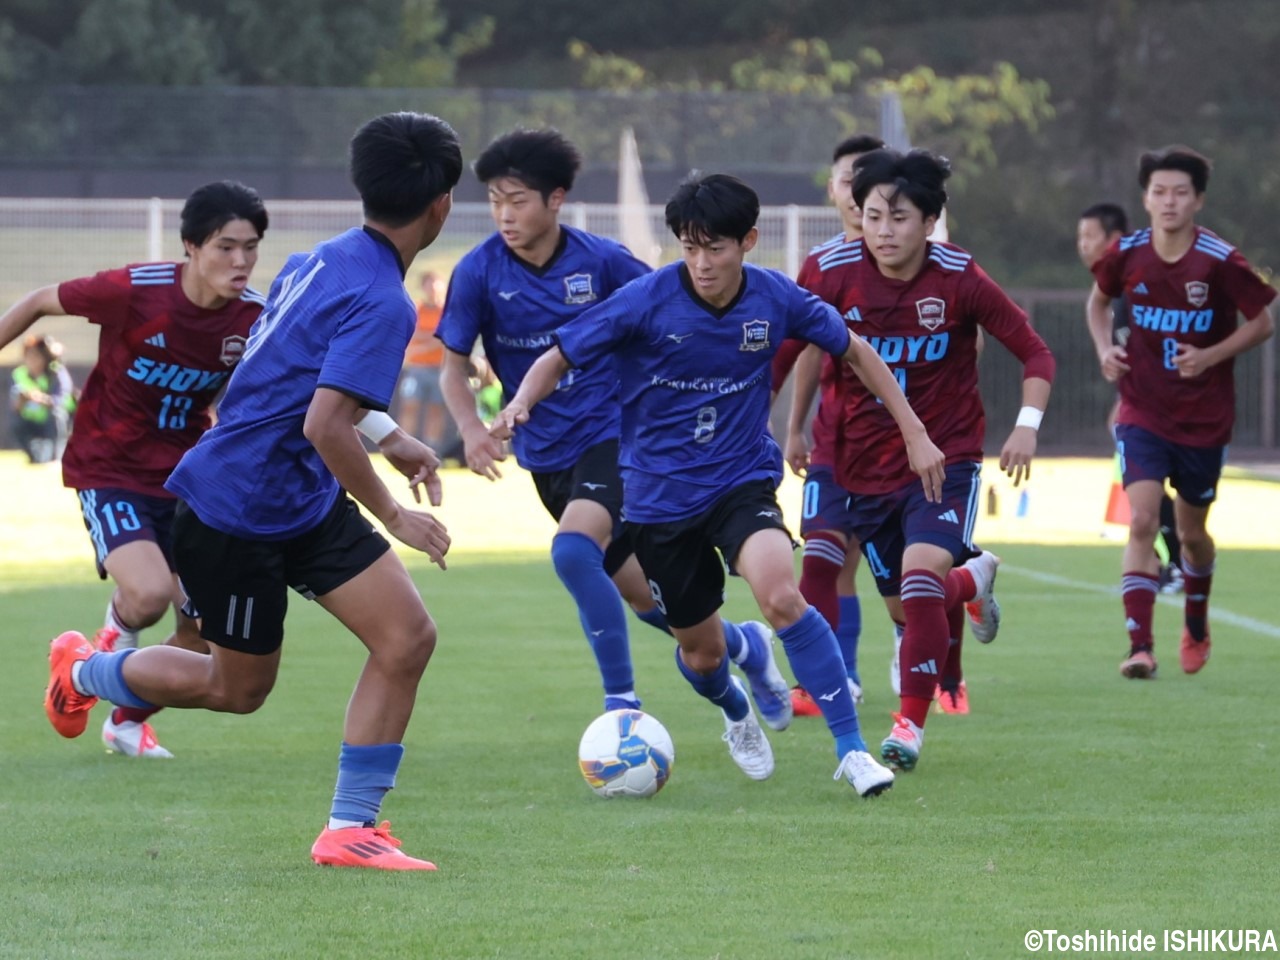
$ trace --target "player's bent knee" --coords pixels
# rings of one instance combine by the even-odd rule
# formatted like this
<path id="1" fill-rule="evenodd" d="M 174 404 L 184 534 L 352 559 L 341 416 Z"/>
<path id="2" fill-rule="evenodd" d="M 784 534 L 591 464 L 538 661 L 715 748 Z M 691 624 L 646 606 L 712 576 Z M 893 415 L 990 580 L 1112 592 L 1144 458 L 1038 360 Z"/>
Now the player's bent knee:
<path id="1" fill-rule="evenodd" d="M 401 624 L 375 647 L 374 657 L 385 672 L 392 676 L 411 677 L 416 681 L 425 670 L 436 646 L 437 629 L 434 621 L 424 609 L 420 618 L 414 618 L 409 622 Z"/>
<path id="2" fill-rule="evenodd" d="M 215 711 L 243 715 L 254 713 L 264 704 L 274 685 L 274 677 L 269 681 L 256 682 L 233 688 L 224 687 L 214 692 L 206 704 L 207 709 Z"/>
<path id="3" fill-rule="evenodd" d="M 168 582 L 151 586 L 120 588 L 121 605 L 124 609 L 120 611 L 127 619 L 130 626 L 140 629 L 154 625 L 166 615 L 172 603 L 171 586 Z"/>
<path id="4" fill-rule="evenodd" d="M 1154 540 L 1160 528 L 1159 511 L 1136 510 L 1131 513 L 1130 524 L 1130 535 L 1132 539 Z"/>
<path id="5" fill-rule="evenodd" d="M 768 593 L 760 598 L 759 603 L 761 612 L 774 629 L 780 629 L 793 624 L 799 620 L 809 605 L 808 602 L 794 585 L 782 585 L 771 588 Z"/>

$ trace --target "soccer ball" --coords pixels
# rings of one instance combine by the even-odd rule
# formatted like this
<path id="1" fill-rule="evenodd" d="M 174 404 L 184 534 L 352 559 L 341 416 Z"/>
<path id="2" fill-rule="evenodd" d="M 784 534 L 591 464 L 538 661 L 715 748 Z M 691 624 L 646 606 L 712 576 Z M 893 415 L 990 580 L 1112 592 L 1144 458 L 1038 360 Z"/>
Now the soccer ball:
<path id="1" fill-rule="evenodd" d="M 582 736 L 579 747 L 579 767 L 586 781 L 597 794 L 604 797 L 648 797 L 657 793 L 669 779 L 674 764 L 675 750 L 670 734 L 657 719 L 639 710 L 626 709 L 607 712 L 590 724 Z"/>

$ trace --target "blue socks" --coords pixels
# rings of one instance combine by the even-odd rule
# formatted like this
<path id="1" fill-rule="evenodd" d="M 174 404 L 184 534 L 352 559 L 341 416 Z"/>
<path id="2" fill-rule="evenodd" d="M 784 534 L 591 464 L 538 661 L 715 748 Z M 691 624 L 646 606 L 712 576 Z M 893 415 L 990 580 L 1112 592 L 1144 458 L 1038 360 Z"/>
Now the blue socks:
<path id="1" fill-rule="evenodd" d="M 148 709 L 154 706 L 136 696 L 128 687 L 122 674 L 125 659 L 135 653 L 137 649 L 125 649 L 114 652 L 96 652 L 82 662 L 76 675 L 74 684 L 82 693 L 95 696 L 119 706 L 141 709 Z"/>
<path id="2" fill-rule="evenodd" d="M 836 635 L 848 678 L 861 686 L 857 666 L 857 652 L 862 623 L 860 600 L 858 596 L 839 596 L 839 624 Z"/>
<path id="3" fill-rule="evenodd" d="M 677 646 L 675 654 L 676 662 L 680 671 L 698 694 L 720 707 L 731 721 L 736 722 L 746 718 L 750 708 L 745 692 L 742 687 L 731 682 L 728 656 L 722 658 L 721 662 L 715 671 L 707 675 L 700 674 L 692 670 L 685 664 Z"/>
<path id="4" fill-rule="evenodd" d="M 865 751 L 866 745 L 861 735 L 855 706 L 847 684 L 845 670 L 835 637 L 826 621 L 811 605 L 795 624 L 778 631 L 796 680 L 817 702 L 836 742 L 836 752 L 839 759 L 852 750 Z"/>
<path id="5" fill-rule="evenodd" d="M 668 624 L 665 616 L 656 605 L 651 610 L 644 612 L 635 611 L 637 617 L 648 625 L 669 635 L 673 635 Z"/>
<path id="6" fill-rule="evenodd" d="M 404 751 L 403 745 L 398 743 L 371 745 L 353 745 L 343 742 L 340 751 L 337 780 L 331 811 L 331 821 L 366 824 L 375 823 L 385 794 L 394 787 L 397 773 Z"/>
<path id="7" fill-rule="evenodd" d="M 594 653 L 602 679 L 606 697 L 624 695 L 634 698 L 634 679 L 631 662 L 624 605 L 614 583 L 604 570 L 604 552 L 594 540 L 584 534 L 573 532 L 561 532 L 552 539 L 551 556 L 557 574 L 577 605 L 581 624 Z"/>

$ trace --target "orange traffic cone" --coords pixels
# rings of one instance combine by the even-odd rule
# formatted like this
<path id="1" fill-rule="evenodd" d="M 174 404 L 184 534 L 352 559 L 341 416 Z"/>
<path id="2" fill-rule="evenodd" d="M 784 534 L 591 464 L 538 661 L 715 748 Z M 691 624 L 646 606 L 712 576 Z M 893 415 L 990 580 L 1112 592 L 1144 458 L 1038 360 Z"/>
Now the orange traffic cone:
<path id="1" fill-rule="evenodd" d="M 1103 522 L 1124 526 L 1128 526 L 1130 522 L 1130 506 L 1127 494 L 1123 488 L 1119 454 L 1116 454 L 1114 461 L 1114 472 Z"/>

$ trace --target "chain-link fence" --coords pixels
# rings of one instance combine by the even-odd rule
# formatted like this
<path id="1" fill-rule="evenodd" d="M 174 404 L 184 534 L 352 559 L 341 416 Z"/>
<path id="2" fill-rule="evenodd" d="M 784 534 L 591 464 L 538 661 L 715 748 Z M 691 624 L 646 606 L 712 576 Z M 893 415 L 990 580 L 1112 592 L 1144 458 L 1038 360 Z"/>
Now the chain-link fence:
<path id="1" fill-rule="evenodd" d="M 182 201 L 25 200 L 0 199 L 0 306 L 5 308 L 30 289 L 133 262 L 182 258 L 177 226 Z M 1085 289 L 1067 290 L 1011 290 L 1056 354 L 1058 371 L 1051 408 L 1041 432 L 1041 453 L 1103 453 L 1110 447 L 1104 426 L 1116 392 L 1102 380 L 1084 322 Z M 270 222 L 253 283 L 264 291 L 289 254 L 306 248 L 361 221 L 358 203 L 343 201 L 269 201 Z M 1234 438 L 1236 449 L 1277 448 L 1277 344 L 1275 339 L 1237 361 L 1238 420 Z M 838 215 L 830 207 L 764 207 L 759 220 L 760 238 L 750 260 L 795 274 L 808 249 L 839 231 Z M 992 342 L 981 360 L 981 387 L 988 414 L 988 447 L 996 451 L 1010 430 L 1020 404 L 1020 370 L 1014 357 Z M 492 232 L 487 204 L 457 203 L 440 239 L 417 259 L 413 271 L 431 269 L 446 276 L 461 255 Z M 96 355 L 96 328 L 77 318 L 48 318 L 37 328 L 64 341 L 68 361 L 79 382 Z M 562 214 L 564 222 L 607 236 L 620 237 L 622 217 L 614 204 L 568 204 Z M 662 263 L 676 259 L 679 248 L 663 223 L 662 207 L 650 206 L 646 212 L 653 239 L 660 245 Z M 9 369 L 21 358 L 16 343 L 0 353 L 6 384 Z M 0 443 L 9 443 L 7 426 L 0 424 Z"/>

